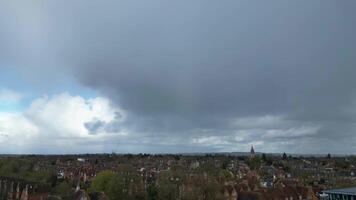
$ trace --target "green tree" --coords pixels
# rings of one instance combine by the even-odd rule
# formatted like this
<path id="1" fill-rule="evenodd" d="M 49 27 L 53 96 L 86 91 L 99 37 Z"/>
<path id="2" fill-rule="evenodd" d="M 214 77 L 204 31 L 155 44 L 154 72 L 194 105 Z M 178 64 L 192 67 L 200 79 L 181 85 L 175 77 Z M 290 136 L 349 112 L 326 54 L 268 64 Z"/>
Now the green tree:
<path id="1" fill-rule="evenodd" d="M 111 171 L 106 170 L 97 174 L 97 175 L 94 180 L 93 180 L 90 188 L 89 189 L 90 192 L 103 192 L 107 193 L 108 191 L 108 185 L 111 180 L 115 175 L 116 174 Z"/>
<path id="2" fill-rule="evenodd" d="M 145 199 L 146 194 L 144 193 L 143 186 L 140 176 L 137 174 L 133 167 L 132 167 L 128 165 L 122 165 L 119 170 L 118 173 L 114 175 L 108 184 L 107 193 L 107 194 L 110 200 L 123 200 L 121 199 L 130 200 L 134 200 Z"/>
<path id="3" fill-rule="evenodd" d="M 259 157 L 252 157 L 254 158 L 250 158 L 247 162 L 247 163 L 250 168 L 250 169 L 255 170 L 260 168 L 261 164 L 261 158 Z"/>
<path id="4" fill-rule="evenodd" d="M 181 166 L 172 166 L 170 170 L 162 173 L 160 175 L 158 178 L 158 199 L 163 200 L 174 200 L 178 198 L 179 196 L 179 188 L 182 184 L 184 180 L 185 171 L 184 170 Z"/>
<path id="5" fill-rule="evenodd" d="M 222 169 L 227 169 L 229 164 L 229 160 L 224 160 L 222 164 Z"/>
<path id="6" fill-rule="evenodd" d="M 201 199 L 208 200 L 222 200 L 223 198 L 223 196 L 221 194 L 221 185 L 216 182 L 217 181 L 211 180 L 209 180 L 204 183 L 206 184 L 202 184 L 200 190 L 203 198 Z"/>
<path id="7" fill-rule="evenodd" d="M 66 199 L 70 199 L 71 196 L 72 198 L 72 186 L 69 182 L 65 181 L 62 182 L 58 185 L 55 187 L 55 191 L 61 198 Z"/>
<path id="8" fill-rule="evenodd" d="M 147 188 L 147 199 L 150 200 L 158 200 L 158 191 L 156 186 L 152 184 Z"/>
<path id="9" fill-rule="evenodd" d="M 158 189 L 158 199 L 161 200 L 176 200 L 178 198 L 179 190 L 179 186 L 176 184 L 168 183 L 170 184 L 160 184 L 159 188 Z"/>
<path id="10" fill-rule="evenodd" d="M 327 155 L 327 159 L 329 159 L 330 161 L 331 157 L 330 153 L 329 152 Z"/>
<path id="11" fill-rule="evenodd" d="M 286 153 L 284 152 L 282 156 L 282 159 L 285 160 L 288 158 Z"/>
<path id="12" fill-rule="evenodd" d="M 16 178 L 22 179 L 33 182 L 38 182 L 45 183 L 51 185 L 57 181 L 52 177 L 55 175 L 55 171 L 51 170 L 51 168 L 49 168 L 45 171 L 39 169 L 35 167 L 36 163 L 33 160 L 29 159 L 23 159 L 20 158 L 16 159 L 5 159 L 0 161 L 0 176 Z"/>
<path id="13" fill-rule="evenodd" d="M 262 155 L 262 159 L 265 163 L 267 160 L 267 158 L 265 153 L 263 153 Z"/>

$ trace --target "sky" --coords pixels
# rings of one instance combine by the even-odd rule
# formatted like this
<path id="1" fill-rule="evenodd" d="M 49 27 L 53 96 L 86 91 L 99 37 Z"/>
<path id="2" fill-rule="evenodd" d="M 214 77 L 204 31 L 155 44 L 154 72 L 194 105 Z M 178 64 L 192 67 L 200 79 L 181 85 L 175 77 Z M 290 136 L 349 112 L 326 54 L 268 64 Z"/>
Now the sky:
<path id="1" fill-rule="evenodd" d="M 336 1 L 332 0 L 264 1 L 202 0 L 180 1 L 153 0 L 147 1 L 126 0 L 118 1 L 43 1 L 27 1 L 5 0 L 0 2 L 0 153 L 29 153 L 48 154 L 71 153 L 169 153 L 249 151 L 251 145 L 260 152 L 356 154 L 356 36 L 356 2 L 352 0 Z"/>

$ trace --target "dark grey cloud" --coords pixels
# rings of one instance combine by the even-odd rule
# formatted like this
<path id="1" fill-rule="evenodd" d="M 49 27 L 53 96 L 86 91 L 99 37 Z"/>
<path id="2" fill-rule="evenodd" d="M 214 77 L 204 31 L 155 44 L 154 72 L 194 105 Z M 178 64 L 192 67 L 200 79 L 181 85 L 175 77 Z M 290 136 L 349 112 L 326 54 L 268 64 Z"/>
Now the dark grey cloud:
<path id="1" fill-rule="evenodd" d="M 195 138 L 217 136 L 230 140 L 232 150 L 235 140 L 231 139 L 243 131 L 248 132 L 240 142 L 244 144 L 257 143 L 262 148 L 275 151 L 289 149 L 303 151 L 299 146 L 305 140 L 311 139 L 316 147 L 309 150 L 319 152 L 317 141 L 331 143 L 330 138 L 346 139 L 354 136 L 356 117 L 356 77 L 356 38 L 354 1 L 304 1 L 288 2 L 280 0 L 271 2 L 211 1 L 150 1 L 146 2 L 130 1 L 89 1 L 32 3 L 26 8 L 8 2 L 7 12 L 0 14 L 1 36 L 0 58 L 7 62 L 30 66 L 29 69 L 40 69 L 45 77 L 52 77 L 54 72 L 67 71 L 82 84 L 99 91 L 128 112 L 127 122 L 117 125 L 139 133 L 153 143 L 157 136 L 175 138 L 183 144 Z M 352 147 L 335 146 L 334 151 L 355 151 Z M 101 126 L 100 121 L 85 125 L 94 131 Z M 280 118 L 275 121 L 261 118 L 268 116 Z M 257 123 L 262 119 L 266 124 Z M 236 125 L 236 121 L 244 123 Z"/>
<path id="2" fill-rule="evenodd" d="M 92 120 L 94 121 L 86 122 L 84 125 L 87 130 L 92 134 L 96 134 L 100 129 L 101 128 L 107 124 L 103 121 L 99 120 Z"/>

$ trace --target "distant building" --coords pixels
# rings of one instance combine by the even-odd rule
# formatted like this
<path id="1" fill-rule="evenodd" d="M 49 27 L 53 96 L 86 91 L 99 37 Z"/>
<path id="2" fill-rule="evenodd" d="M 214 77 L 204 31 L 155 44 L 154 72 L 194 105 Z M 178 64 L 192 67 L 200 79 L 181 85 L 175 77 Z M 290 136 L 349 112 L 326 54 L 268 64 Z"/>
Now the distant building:
<path id="1" fill-rule="evenodd" d="M 353 188 L 348 188 L 334 189 L 326 190 L 322 191 L 323 193 L 320 197 L 321 200 L 356 200 L 356 187 L 351 187 Z"/>
<path id="2" fill-rule="evenodd" d="M 250 156 L 253 157 L 255 156 L 255 152 L 253 146 L 252 144 L 250 152 Z"/>

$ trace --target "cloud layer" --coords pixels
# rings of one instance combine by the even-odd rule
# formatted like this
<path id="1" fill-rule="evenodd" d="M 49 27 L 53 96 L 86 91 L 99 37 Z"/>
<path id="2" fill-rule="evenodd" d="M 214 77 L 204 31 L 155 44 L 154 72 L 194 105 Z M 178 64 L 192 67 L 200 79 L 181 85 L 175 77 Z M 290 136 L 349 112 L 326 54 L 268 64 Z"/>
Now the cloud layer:
<path id="1" fill-rule="evenodd" d="M 169 2 L 158 0 L 148 2 L 116 1 L 65 2 L 30 2 L 25 6 L 12 1 L 2 3 L 0 10 L 0 44 L 0 57 L 3 66 L 15 67 L 18 73 L 24 74 L 35 84 L 40 85 L 44 82 L 60 84 L 62 77 L 70 76 L 83 86 L 97 90 L 99 94 L 112 103 L 105 111 L 97 112 L 94 107 L 100 100 L 90 102 L 80 97 L 73 97 L 72 101 L 66 101 L 59 96 L 36 99 L 22 117 L 30 118 L 32 123 L 40 123 L 38 132 L 47 132 L 58 135 L 64 134 L 68 137 L 99 137 L 100 133 L 119 133 L 126 135 L 126 139 L 114 139 L 129 151 L 137 144 L 147 145 L 138 150 L 163 152 L 196 151 L 240 151 L 248 149 L 249 145 L 254 144 L 262 151 L 286 151 L 304 153 L 323 153 L 327 151 L 338 153 L 353 153 L 356 149 L 352 142 L 355 137 L 356 60 L 354 55 L 356 51 L 354 1 L 337 2 L 333 1 L 264 2 L 243 2 L 235 1 L 221 2 L 209 1 Z M 69 110 L 62 109 L 63 116 L 57 117 L 57 104 Z M 73 115 L 74 108 L 82 111 Z M 114 110 L 125 110 L 125 115 Z"/>

